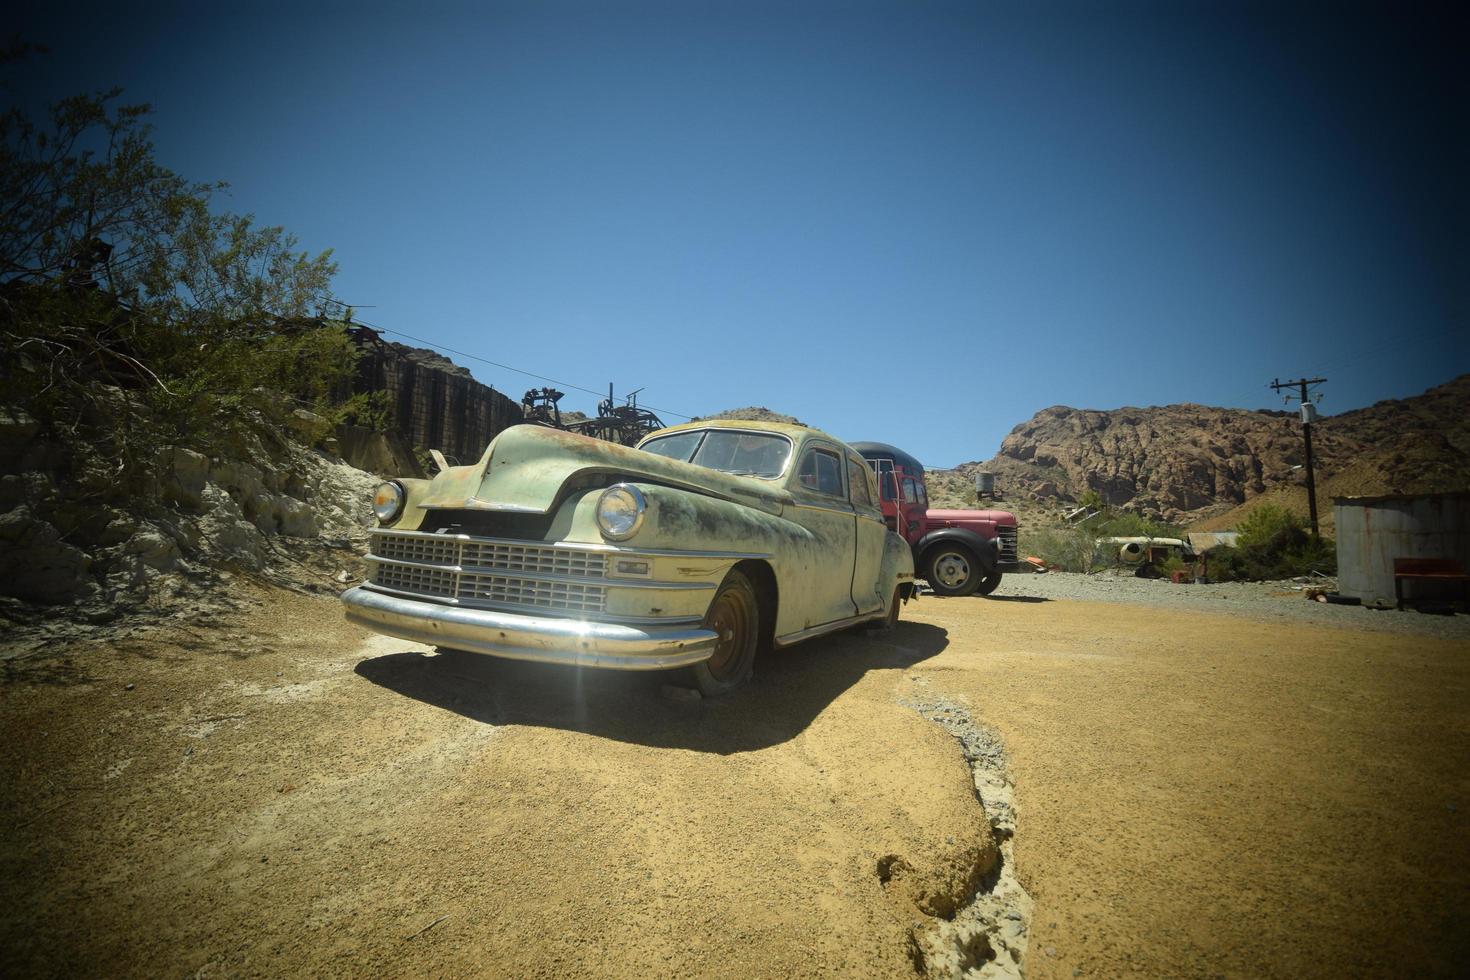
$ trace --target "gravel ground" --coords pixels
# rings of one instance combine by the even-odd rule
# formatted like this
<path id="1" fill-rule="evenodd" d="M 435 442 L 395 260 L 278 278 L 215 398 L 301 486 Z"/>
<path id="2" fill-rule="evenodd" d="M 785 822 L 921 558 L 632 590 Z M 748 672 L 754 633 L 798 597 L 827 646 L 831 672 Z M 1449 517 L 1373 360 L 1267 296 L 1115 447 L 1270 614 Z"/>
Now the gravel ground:
<path id="1" fill-rule="evenodd" d="M 1026 599 L 1122 602 L 1223 613 L 1270 621 L 1281 620 L 1343 628 L 1440 637 L 1447 639 L 1470 640 L 1470 616 L 1460 613 L 1451 615 L 1375 609 L 1310 601 L 1303 594 L 1301 581 L 1284 581 L 1245 583 L 1175 584 L 1163 579 L 1141 579 L 1128 575 L 1053 572 L 1042 574 L 1007 574 L 991 598 L 1022 601 Z M 1336 586 L 1333 579 L 1316 580 L 1330 589 Z"/>

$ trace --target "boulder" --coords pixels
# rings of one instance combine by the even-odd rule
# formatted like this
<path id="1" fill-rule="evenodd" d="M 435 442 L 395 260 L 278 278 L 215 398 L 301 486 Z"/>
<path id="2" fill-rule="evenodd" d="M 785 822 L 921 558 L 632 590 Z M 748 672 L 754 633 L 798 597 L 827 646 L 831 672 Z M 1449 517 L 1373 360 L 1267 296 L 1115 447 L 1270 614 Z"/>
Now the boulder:
<path id="1" fill-rule="evenodd" d="M 40 429 L 39 423 L 20 408 L 13 406 L 0 406 L 0 460 L 10 461 L 18 459 L 23 449 L 36 437 Z"/>
<path id="2" fill-rule="evenodd" d="M 55 527 L 34 517 L 27 506 L 19 506 L 0 516 L 0 542 L 7 559 L 0 566 L 0 593 L 30 601 L 47 604 L 66 602 L 85 592 L 91 584 L 86 575 L 92 563 L 85 553 L 64 541 Z"/>
<path id="3" fill-rule="evenodd" d="M 209 476 L 211 467 L 209 459 L 202 454 L 179 447 L 165 447 L 159 454 L 162 490 L 165 499 L 175 502 L 190 510 L 198 510 L 202 504 L 203 487 Z"/>
<path id="4" fill-rule="evenodd" d="M 320 528 L 313 508 L 303 502 L 287 496 L 278 497 L 278 506 L 277 519 L 280 533 L 287 536 L 301 538 L 313 538 L 318 535 Z"/>
<path id="5" fill-rule="evenodd" d="M 134 556 L 144 565 L 159 571 L 169 571 L 176 567 L 181 556 L 176 542 L 170 537 L 153 528 L 149 527 L 139 531 L 129 538 L 124 547 L 124 553 Z"/>

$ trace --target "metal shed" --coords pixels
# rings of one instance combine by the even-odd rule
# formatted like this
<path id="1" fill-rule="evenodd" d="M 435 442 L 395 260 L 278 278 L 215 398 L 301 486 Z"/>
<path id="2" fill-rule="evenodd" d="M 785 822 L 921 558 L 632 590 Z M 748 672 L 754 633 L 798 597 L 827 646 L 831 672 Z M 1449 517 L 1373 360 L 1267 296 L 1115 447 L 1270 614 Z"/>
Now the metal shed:
<path id="1" fill-rule="evenodd" d="M 1470 569 L 1470 492 L 1415 495 L 1334 498 L 1339 589 L 1341 595 L 1360 598 L 1366 606 L 1393 606 L 1395 602 L 1393 563 L 1395 558 L 1452 558 Z M 1426 598 L 1437 595 L 1435 583 L 1409 581 L 1403 586 L 1407 598 Z"/>

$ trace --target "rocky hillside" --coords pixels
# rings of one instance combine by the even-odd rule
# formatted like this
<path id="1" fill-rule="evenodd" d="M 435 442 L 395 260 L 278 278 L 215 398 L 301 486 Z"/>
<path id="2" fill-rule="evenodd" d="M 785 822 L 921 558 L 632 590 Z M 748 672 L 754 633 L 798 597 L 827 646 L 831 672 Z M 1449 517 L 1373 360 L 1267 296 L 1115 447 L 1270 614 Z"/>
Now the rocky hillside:
<path id="1" fill-rule="evenodd" d="M 377 478 L 344 462 L 333 453 L 307 448 L 321 419 L 301 410 L 282 423 L 279 393 L 261 392 L 257 404 L 243 406 L 238 423 L 211 456 L 182 446 L 167 446 L 123 472 L 111 457 L 38 422 L 14 406 L 0 406 L 0 582 L 0 627 L 47 617 L 101 624 L 126 613 L 147 611 L 202 619 L 230 603 L 229 580 L 240 574 L 297 590 L 335 592 L 357 576 L 371 518 L 370 500 Z M 93 429 L 120 415 L 143 416 L 136 393 L 98 386 L 92 391 L 99 407 Z"/>
<path id="2" fill-rule="evenodd" d="M 1011 431 L 992 460 L 961 465 L 955 472 L 970 482 L 975 472 L 992 472 L 1010 497 L 1066 505 L 1092 489 L 1111 505 L 1179 523 L 1195 524 L 1217 518 L 1249 502 L 1269 497 L 1305 510 L 1303 433 L 1297 413 L 1214 408 L 1190 403 L 1169 406 L 1098 411 L 1057 406 L 1043 410 Z M 1319 511 L 1330 514 L 1332 495 L 1458 491 L 1470 487 L 1470 375 L 1462 376 L 1412 399 L 1387 401 L 1320 420 L 1312 427 Z"/>
<path id="3" fill-rule="evenodd" d="M 706 419 L 776 422 L 803 425 L 801 421 L 792 416 L 781 414 L 764 407 L 752 407 L 732 409 L 705 417 Z"/>

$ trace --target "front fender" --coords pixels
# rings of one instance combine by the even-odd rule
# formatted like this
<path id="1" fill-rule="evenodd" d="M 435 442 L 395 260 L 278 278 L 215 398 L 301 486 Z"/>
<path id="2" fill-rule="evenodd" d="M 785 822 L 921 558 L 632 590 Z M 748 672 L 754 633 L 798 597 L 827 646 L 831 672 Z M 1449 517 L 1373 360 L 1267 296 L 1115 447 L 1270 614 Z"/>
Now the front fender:
<path id="1" fill-rule="evenodd" d="M 964 528 L 942 528 L 928 533 L 915 544 L 913 550 L 920 563 L 924 562 L 924 556 L 935 546 L 941 544 L 956 544 L 965 546 L 974 556 L 981 567 L 984 577 L 992 574 L 999 559 L 999 538 L 987 538 L 971 530 Z"/>

